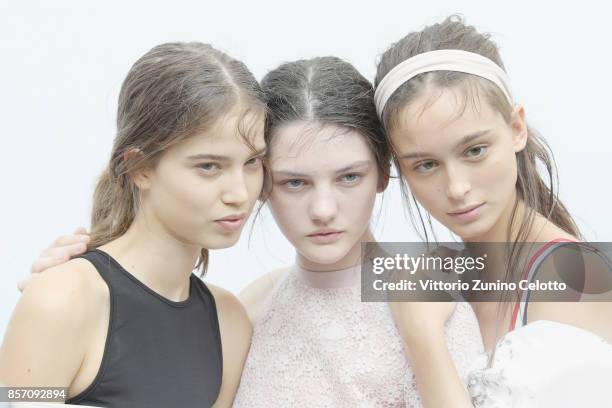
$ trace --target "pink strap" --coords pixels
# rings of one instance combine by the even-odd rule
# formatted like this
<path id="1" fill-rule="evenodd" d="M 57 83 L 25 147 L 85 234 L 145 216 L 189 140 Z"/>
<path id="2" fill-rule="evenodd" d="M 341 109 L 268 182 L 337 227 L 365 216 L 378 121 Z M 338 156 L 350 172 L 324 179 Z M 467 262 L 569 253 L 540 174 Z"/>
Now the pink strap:
<path id="1" fill-rule="evenodd" d="M 526 276 L 537 259 L 542 253 L 552 245 L 556 243 L 563 242 L 578 242 L 578 241 L 562 238 L 558 238 L 548 242 L 537 251 L 531 258 L 524 270 L 521 279 L 525 279 Z M 516 322 L 520 308 L 520 301 L 522 292 L 521 292 L 518 299 L 514 305 L 509 328 L 509 331 L 513 331 L 516 326 Z"/>

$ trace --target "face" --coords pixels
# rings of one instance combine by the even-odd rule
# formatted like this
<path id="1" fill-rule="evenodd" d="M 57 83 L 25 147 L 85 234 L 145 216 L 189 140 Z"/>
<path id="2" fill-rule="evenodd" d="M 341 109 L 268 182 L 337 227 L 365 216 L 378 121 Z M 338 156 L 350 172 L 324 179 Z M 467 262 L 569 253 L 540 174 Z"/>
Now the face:
<path id="1" fill-rule="evenodd" d="M 523 107 L 518 106 L 513 109 L 511 123 L 507 123 L 499 112 L 495 111 L 483 97 L 478 104 L 468 103 L 463 114 L 463 98 L 451 90 L 443 90 L 438 98 L 437 90 L 432 103 L 432 93 L 423 95 L 401 111 L 398 125 L 391 133 L 392 142 L 396 148 L 402 174 L 419 203 L 437 220 L 465 240 L 495 240 L 500 225 L 508 220 L 516 195 L 517 166 L 516 153 L 523 149 L 527 140 L 527 129 L 525 124 Z"/>
<path id="2" fill-rule="evenodd" d="M 344 267 L 343 262 L 349 253 L 356 252 L 358 256 L 362 239 L 368 232 L 369 222 L 375 201 L 376 191 L 381 191 L 375 158 L 363 136 L 354 131 L 342 129 L 331 125 L 313 127 L 303 122 L 295 122 L 276 129 L 270 148 L 270 167 L 273 183 L 269 204 L 273 215 L 282 232 L 296 249 L 301 264 L 316 268 L 338 269 Z"/>
<path id="3" fill-rule="evenodd" d="M 257 130 L 251 141 L 256 149 L 255 153 L 235 130 L 240 113 L 232 112 L 218 120 L 211 128 L 177 144 L 164 153 L 155 167 L 142 173 L 137 180 L 142 194 L 142 211 L 166 232 L 181 242 L 201 248 L 217 249 L 227 247 L 236 243 L 246 220 L 260 194 L 263 180 L 262 159 L 265 148 L 263 133 L 263 117 L 246 117 L 252 120 Z"/>

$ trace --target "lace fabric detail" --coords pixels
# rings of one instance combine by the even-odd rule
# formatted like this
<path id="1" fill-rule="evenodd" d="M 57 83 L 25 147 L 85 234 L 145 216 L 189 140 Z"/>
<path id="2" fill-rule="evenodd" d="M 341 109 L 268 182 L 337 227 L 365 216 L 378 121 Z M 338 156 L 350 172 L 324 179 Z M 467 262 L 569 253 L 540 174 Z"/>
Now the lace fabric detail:
<path id="1" fill-rule="evenodd" d="M 498 408 L 518 407 L 522 408 L 541 407 L 608 406 L 612 398 L 606 385 L 612 366 L 612 346 L 601 338 L 585 330 L 568 325 L 550 321 L 536 321 L 506 334 L 497 344 L 493 364 L 488 368 L 489 354 L 482 353 L 475 361 L 467 377 L 467 387 L 475 407 Z"/>
<path id="2" fill-rule="evenodd" d="M 514 358 L 514 347 L 510 339 L 504 338 L 497 344 L 495 355 L 495 359 L 498 363 L 491 367 L 487 367 L 490 353 L 483 353 L 475 360 L 473 369 L 468 374 L 466 379 L 468 391 L 470 393 L 474 407 L 479 408 L 481 407 L 492 408 L 518 407 L 525 408 L 532 406 L 533 400 L 533 394 L 528 388 L 520 387 L 516 384 L 512 387 L 507 371 L 507 366 L 508 362 L 513 362 Z"/>
<path id="3" fill-rule="evenodd" d="M 413 373 L 405 357 L 402 340 L 395 325 L 387 303 L 361 302 L 360 286 L 324 288 L 309 286 L 294 270 L 289 272 L 271 295 L 267 308 L 254 327 L 252 343 L 233 407 L 267 408 L 274 407 L 420 407 L 421 403 Z M 466 368 L 474 357 L 482 353 L 482 345 L 476 319 L 468 304 L 459 306 L 447 324 L 446 333 L 450 349 L 460 373 L 465 373 Z"/>

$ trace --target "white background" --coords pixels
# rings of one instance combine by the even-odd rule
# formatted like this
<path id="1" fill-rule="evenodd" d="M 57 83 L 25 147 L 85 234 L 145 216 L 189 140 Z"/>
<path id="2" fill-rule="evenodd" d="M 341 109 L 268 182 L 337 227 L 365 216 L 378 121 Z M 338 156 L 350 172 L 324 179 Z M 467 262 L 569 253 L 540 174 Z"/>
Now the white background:
<path id="1" fill-rule="evenodd" d="M 593 1 L 574 2 L 568 7 L 550 2 L 488 1 L 356 1 L 246 2 L 231 1 L 95 2 L 54 0 L 43 2 L 0 2 L 0 138 L 0 171 L 2 194 L 0 202 L 0 334 L 4 333 L 11 312 L 19 296 L 15 283 L 28 273 L 33 258 L 56 237 L 88 222 L 94 181 L 108 160 L 115 128 L 116 101 L 121 83 L 133 62 L 156 44 L 172 41 L 205 41 L 245 62 L 258 78 L 284 61 L 334 54 L 351 62 L 369 79 L 373 79 L 377 57 L 392 43 L 408 33 L 458 12 L 481 31 L 491 32 L 499 44 L 517 99 L 525 104 L 529 121 L 546 137 L 556 155 L 560 179 L 560 195 L 590 241 L 612 241 L 610 166 L 612 147 L 610 124 L 612 26 L 606 4 Z M 292 262 L 294 253 L 265 211 L 255 223 L 249 244 L 249 226 L 237 246 L 213 252 L 207 279 L 235 292 L 266 271 Z M 418 240 L 404 212 L 396 186 L 392 184 L 376 214 L 374 229 L 379 240 L 396 241 Z"/>

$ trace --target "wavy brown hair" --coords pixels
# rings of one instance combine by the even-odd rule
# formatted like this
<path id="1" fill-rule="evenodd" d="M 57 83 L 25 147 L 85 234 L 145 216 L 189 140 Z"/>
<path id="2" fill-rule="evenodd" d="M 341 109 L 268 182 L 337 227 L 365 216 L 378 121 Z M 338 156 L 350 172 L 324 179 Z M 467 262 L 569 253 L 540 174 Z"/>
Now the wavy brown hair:
<path id="1" fill-rule="evenodd" d="M 189 43 L 166 43 L 154 47 L 134 63 L 123 82 L 119 96 L 117 116 L 117 131 L 109 163 L 98 181 L 94 194 L 91 221 L 91 238 L 90 247 L 98 247 L 123 235 L 133 222 L 139 208 L 139 190 L 132 180 L 131 175 L 142 169 L 154 166 L 167 148 L 209 128 L 217 120 L 232 109 L 240 108 L 243 112 L 237 130 L 252 149 L 249 133 L 252 124 L 246 121 L 249 112 L 259 113 L 262 121 L 265 113 L 265 101 L 258 83 L 244 64 L 206 44 L 193 42 Z M 208 250 L 203 248 L 196 268 L 205 273 L 208 261 Z M 135 150 L 139 154 L 126 154 Z"/>

